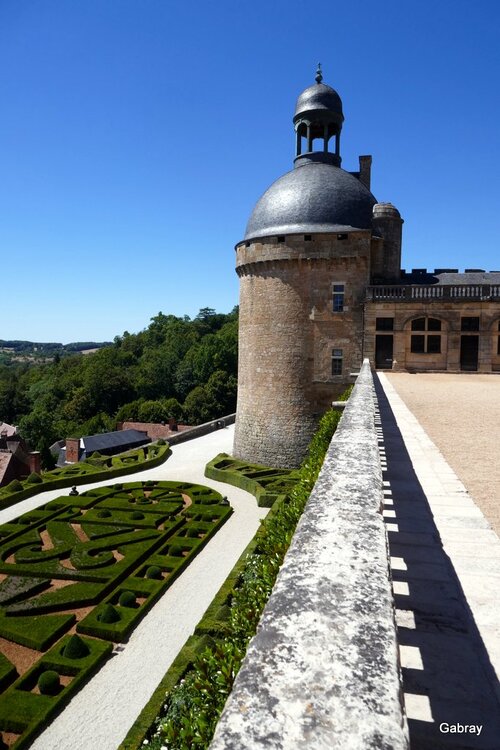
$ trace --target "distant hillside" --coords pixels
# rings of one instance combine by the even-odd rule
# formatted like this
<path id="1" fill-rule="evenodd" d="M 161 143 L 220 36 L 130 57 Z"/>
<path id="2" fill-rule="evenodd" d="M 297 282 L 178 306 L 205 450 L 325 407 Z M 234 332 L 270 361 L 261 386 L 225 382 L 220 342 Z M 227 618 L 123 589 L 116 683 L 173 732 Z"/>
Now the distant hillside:
<path id="1" fill-rule="evenodd" d="M 77 342 L 66 344 L 51 342 L 38 342 L 14 340 L 0 340 L 0 351 L 6 351 L 18 354 L 23 353 L 32 353 L 37 352 L 47 354 L 52 354 L 58 351 L 59 353 L 66 352 L 78 352 L 90 349 L 98 349 L 109 345 L 113 342 Z"/>
<path id="2" fill-rule="evenodd" d="M 210 308 L 202 308 L 194 319 L 158 313 L 146 329 L 136 334 L 125 332 L 110 344 L 83 342 L 68 344 L 0 340 L 0 420 L 19 426 L 21 434 L 33 448 L 41 451 L 47 466 L 49 461 L 49 446 L 59 439 L 112 431 L 118 421 L 167 422 L 171 417 L 189 424 L 196 424 L 233 412 L 236 407 L 238 331 L 238 308 L 224 315 Z M 88 352 L 88 356 L 81 356 L 76 352 Z"/>

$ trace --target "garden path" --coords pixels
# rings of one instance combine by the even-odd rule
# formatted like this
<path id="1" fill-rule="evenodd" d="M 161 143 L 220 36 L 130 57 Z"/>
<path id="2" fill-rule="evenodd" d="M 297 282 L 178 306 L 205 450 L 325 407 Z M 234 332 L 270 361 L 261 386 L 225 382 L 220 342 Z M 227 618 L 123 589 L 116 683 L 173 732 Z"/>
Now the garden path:
<path id="1" fill-rule="evenodd" d="M 154 479 L 159 480 L 181 480 L 208 485 L 227 496 L 234 510 L 231 517 L 135 629 L 127 643 L 122 645 L 97 674 L 71 701 L 31 746 L 33 750 L 116 750 L 169 667 L 245 548 L 252 538 L 268 510 L 257 506 L 255 499 L 245 491 L 205 478 L 203 473 L 206 463 L 221 452 L 232 453 L 234 425 L 172 447 L 172 454 L 165 463 L 155 468 L 120 478 L 120 482 Z M 0 513 L 1 524 L 60 495 L 61 490 L 38 495 Z M 87 489 L 112 483 L 108 481 L 83 486 Z"/>

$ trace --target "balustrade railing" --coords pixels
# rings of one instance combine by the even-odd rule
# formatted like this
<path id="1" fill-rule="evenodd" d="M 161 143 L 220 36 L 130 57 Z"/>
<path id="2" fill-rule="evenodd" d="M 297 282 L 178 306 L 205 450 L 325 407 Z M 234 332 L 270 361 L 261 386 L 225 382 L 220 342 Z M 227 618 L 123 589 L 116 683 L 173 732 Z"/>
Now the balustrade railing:
<path id="1" fill-rule="evenodd" d="M 437 300 L 479 300 L 500 299 L 500 284 L 487 285 L 481 284 L 458 284 L 454 285 L 380 285 L 367 287 L 367 301 L 405 301 L 424 300 L 428 301 Z"/>

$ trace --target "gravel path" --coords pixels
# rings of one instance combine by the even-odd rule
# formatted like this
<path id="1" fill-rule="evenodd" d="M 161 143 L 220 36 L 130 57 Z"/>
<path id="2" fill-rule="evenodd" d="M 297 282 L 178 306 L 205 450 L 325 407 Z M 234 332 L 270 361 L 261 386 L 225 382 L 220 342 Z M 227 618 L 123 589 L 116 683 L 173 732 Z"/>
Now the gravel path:
<path id="1" fill-rule="evenodd" d="M 417 374 L 388 372 L 384 374 L 458 476 L 496 532 L 500 536 L 500 376 L 484 374 L 421 373 Z"/>
<path id="2" fill-rule="evenodd" d="M 258 507 L 253 496 L 246 492 L 205 478 L 203 473 L 206 462 L 221 452 L 231 453 L 234 430 L 232 426 L 173 447 L 171 457 L 161 466 L 125 477 L 120 477 L 120 482 L 151 479 L 182 480 L 205 484 L 228 496 L 234 512 L 227 522 L 134 630 L 127 644 L 110 659 L 97 674 L 77 695 L 31 746 L 32 750 L 116 750 L 134 721 L 203 614 L 268 511 Z M 0 513 L 0 523 L 47 501 L 52 496 L 61 495 L 60 490 L 27 500 L 17 506 L 14 514 L 10 508 Z M 113 483 L 109 480 L 95 485 L 85 485 L 83 489 Z"/>

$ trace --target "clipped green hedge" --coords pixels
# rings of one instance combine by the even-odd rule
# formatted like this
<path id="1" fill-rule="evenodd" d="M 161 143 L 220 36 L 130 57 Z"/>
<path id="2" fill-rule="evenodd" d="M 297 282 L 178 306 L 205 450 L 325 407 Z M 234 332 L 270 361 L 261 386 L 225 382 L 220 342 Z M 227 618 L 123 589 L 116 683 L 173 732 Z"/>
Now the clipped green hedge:
<path id="1" fill-rule="evenodd" d="M 0 730 L 21 734 L 14 746 L 16 750 L 26 746 L 43 727 L 54 710 L 54 701 L 64 700 L 87 677 L 92 655 L 80 633 L 115 642 L 125 639 L 136 624 L 231 515 L 232 509 L 216 491 L 197 484 L 148 480 L 91 489 L 81 495 L 58 498 L 0 528 L 0 570 L 9 576 L 0 583 L 0 635 L 11 641 L 38 650 L 52 649 L 18 680 L 14 666 L 0 660 L 0 684 L 5 691 L 0 700 Z M 97 605 L 77 627 L 78 635 L 61 637 L 77 619 L 63 610 L 92 604 Z M 71 581 L 73 585 L 54 588 L 49 586 L 53 578 Z M 156 565 L 160 573 L 160 579 L 149 579 L 146 572 Z M 180 556 L 170 557 L 169 551 L 174 544 L 179 547 Z M 183 509 L 183 494 L 192 498 L 192 504 Z M 74 528 L 75 523 L 89 538 L 82 540 Z M 74 568 L 63 567 L 59 558 L 70 560 Z M 65 687 L 61 675 L 73 677 L 71 684 Z M 51 670 L 60 675 L 51 682 L 46 673 Z M 106 609 L 116 617 L 99 617 Z M 44 681 L 50 681 L 44 694 Z M 61 609 L 62 614 L 47 614 Z M 15 561 L 6 562 L 14 554 Z"/>
<path id="2" fill-rule="evenodd" d="M 9 684 L 15 680 L 18 675 L 17 671 L 15 667 L 4 655 L 0 653 L 0 691 L 3 691 Z"/>
<path id="3" fill-rule="evenodd" d="M 137 574 L 124 580 L 119 591 L 115 590 L 77 625 L 77 632 L 116 642 L 123 642 L 151 608 L 199 553 L 232 514 L 232 507 L 223 505 L 217 522 L 210 525 L 203 538 L 174 537 L 176 544 L 172 544 L 168 540 L 165 545 L 169 555 L 163 553 L 161 548 L 148 557 L 147 565 L 137 571 L 145 576 L 143 580 Z M 141 605 L 133 608 L 121 605 L 120 597 L 124 590 L 146 599 Z M 100 620 L 101 613 L 110 605 L 114 606 L 119 616 L 118 620 L 111 622 Z M 188 551 L 187 555 L 172 556 L 170 552 L 172 545 Z M 151 574 L 152 569 L 156 569 L 160 572 L 158 579 Z M 165 579 L 162 574 L 165 571 L 169 573 Z M 147 581 L 146 587 L 143 581 Z"/>
<path id="4" fill-rule="evenodd" d="M 205 476 L 214 480 L 224 482 L 245 490 L 255 496 L 259 507 L 271 507 L 278 498 L 284 496 L 296 483 L 298 476 L 298 470 L 282 469 L 273 469 L 256 464 L 252 464 L 233 458 L 227 454 L 223 453 L 217 456 L 206 465 Z"/>
<path id="5" fill-rule="evenodd" d="M 23 750 L 30 746 L 42 727 L 47 725 L 51 719 L 61 711 L 69 700 L 111 654 L 113 645 L 92 639 L 85 639 L 84 643 L 88 650 L 88 656 L 69 658 L 63 655 L 71 636 L 66 636 L 48 652 L 27 672 L 10 686 L 2 696 L 0 703 L 0 730 L 22 734 L 13 747 L 17 750 Z M 62 687 L 56 695 L 44 695 L 33 692 L 42 673 L 53 670 L 58 675 L 72 676 L 72 680 L 66 687 Z"/>
<path id="6" fill-rule="evenodd" d="M 171 750 L 189 750 L 193 747 L 206 748 L 211 741 L 217 722 L 243 658 L 249 640 L 254 635 L 262 611 L 271 593 L 277 574 L 298 522 L 323 463 L 324 457 L 341 416 L 339 412 L 329 411 L 322 419 L 318 430 L 311 442 L 308 455 L 299 471 L 295 473 L 296 481 L 287 494 L 280 493 L 256 535 L 236 564 L 205 613 L 193 636 L 182 650 L 156 692 L 132 727 L 119 750 L 136 750 L 146 741 L 150 750 L 157 750 L 166 745 Z M 234 484 L 235 462 L 229 457 L 217 456 L 215 463 L 225 459 L 230 483 Z M 193 659 L 193 647 L 197 642 L 200 647 L 206 637 L 212 637 L 212 643 Z M 254 491 L 258 491 L 256 478 L 245 475 L 243 483 L 253 482 Z M 223 481 L 223 469 L 217 480 Z M 255 472 L 266 467 L 254 467 Z M 350 391 L 344 394 L 345 401 Z"/>
<path id="7" fill-rule="evenodd" d="M 16 643 L 38 651 L 44 651 L 50 646 L 64 633 L 68 630 L 76 619 L 74 614 L 46 615 L 42 616 L 18 616 L 14 617 L 0 616 L 0 636 Z"/>
<path id="8" fill-rule="evenodd" d="M 91 467 L 83 462 L 70 467 L 65 467 L 45 473 L 42 477 L 42 483 L 31 483 L 26 480 L 22 483 L 16 481 L 16 489 L 12 488 L 13 483 L 0 490 L 0 510 L 9 507 L 18 502 L 45 491 L 64 488 L 113 478 L 156 467 L 167 459 L 170 451 L 168 444 L 160 447 L 155 455 L 151 458 L 139 460 L 133 464 L 115 463 L 109 468 Z M 74 473 L 77 468 L 86 473 Z M 143 453 L 142 448 L 137 451 L 140 459 L 139 451 Z"/>

